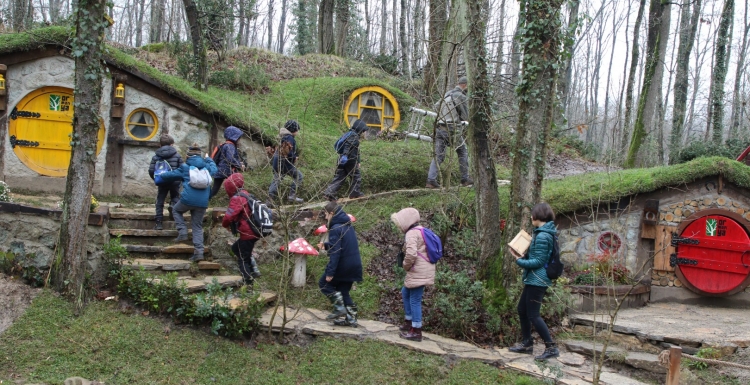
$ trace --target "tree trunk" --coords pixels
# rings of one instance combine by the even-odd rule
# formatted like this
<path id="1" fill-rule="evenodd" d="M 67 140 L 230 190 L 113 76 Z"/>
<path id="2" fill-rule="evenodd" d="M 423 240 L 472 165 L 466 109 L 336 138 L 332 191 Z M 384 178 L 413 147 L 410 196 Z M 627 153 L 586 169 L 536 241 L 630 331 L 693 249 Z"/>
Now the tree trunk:
<path id="1" fill-rule="evenodd" d="M 386 55 L 386 45 L 387 23 L 387 0 L 381 0 L 381 16 L 380 25 L 381 29 L 380 34 L 380 47 L 379 51 L 380 55 Z M 323 0 L 321 1 L 327 1 Z"/>
<path id="2" fill-rule="evenodd" d="M 206 90 L 208 81 L 208 72 L 207 55 L 203 37 L 203 29 L 201 25 L 196 4 L 193 0 L 183 0 L 186 15 L 190 29 L 190 33 L 193 50 L 193 54 L 196 67 L 194 75 L 196 88 L 200 90 Z"/>
<path id="3" fill-rule="evenodd" d="M 350 17 L 349 0 L 336 0 L 336 36 L 335 51 L 336 55 L 342 57 L 346 56 L 349 22 Z"/>
<path id="4" fill-rule="evenodd" d="M 365 28 L 365 41 L 367 45 L 366 51 L 368 55 L 371 51 L 370 48 L 371 48 L 370 44 L 371 26 L 371 18 L 369 6 L 369 0 L 364 0 L 364 15 L 366 27 Z"/>
<path id="5" fill-rule="evenodd" d="M 494 82 L 499 91 L 502 83 L 503 83 L 502 75 L 505 32 L 505 20 L 506 0 L 501 0 L 499 12 L 499 16 L 497 20 L 499 30 L 498 33 L 494 73 Z"/>
<path id="6" fill-rule="evenodd" d="M 238 32 L 236 38 L 237 46 L 241 46 L 244 39 L 243 36 L 245 32 L 246 19 L 245 15 L 246 1 L 244 0 L 239 0 L 238 7 L 238 13 L 239 25 Z M 304 0 L 300 0 L 301 4 Z"/>
<path id="7" fill-rule="evenodd" d="M 675 79 L 672 124 L 672 131 L 670 135 L 670 163 L 674 163 L 675 157 L 679 152 L 681 148 L 687 101 L 689 66 L 690 53 L 694 44 L 701 8 L 701 0 L 683 0 L 681 12 L 681 18 L 678 50 L 676 58 L 677 62 Z M 690 6 L 692 5 L 692 16 Z"/>
<path id="8" fill-rule="evenodd" d="M 309 34 L 309 19 L 310 15 L 307 13 L 311 10 L 311 6 L 308 4 L 308 0 L 299 0 L 297 4 L 297 8 L 295 12 L 296 22 L 296 32 L 295 37 L 297 45 L 297 50 L 300 55 L 304 55 L 315 51 L 312 46 L 311 37 Z"/>
<path id="9" fill-rule="evenodd" d="M 409 65 L 408 44 L 406 32 L 406 16 L 408 8 L 406 0 L 400 0 L 399 34 L 399 38 L 401 50 L 401 66 L 402 74 L 406 75 L 408 79 L 411 78 L 410 73 Z"/>
<path id="10" fill-rule="evenodd" d="M 523 66 L 521 79 L 517 89 L 519 104 L 519 112 L 513 158 L 512 179 L 506 233 L 507 241 L 511 240 L 521 228 L 529 229 L 531 207 L 540 201 L 546 160 L 547 140 L 559 110 L 555 107 L 557 72 L 560 65 L 560 49 L 562 38 L 560 10 L 564 0 L 525 0 L 524 23 L 519 41 L 523 42 Z M 507 252 L 503 264 L 502 284 L 505 289 L 509 288 L 517 278 L 515 261 L 511 254 Z"/>
<path id="11" fill-rule="evenodd" d="M 11 24 L 14 31 L 23 31 L 31 28 L 33 23 L 33 14 L 34 12 L 32 0 L 12 0 L 12 13 Z"/>
<path id="12" fill-rule="evenodd" d="M 633 95 L 637 73 L 639 58 L 639 38 L 646 0 L 640 0 L 639 7 L 634 27 L 631 60 L 626 90 L 625 107 L 623 133 L 621 144 L 621 151 L 625 152 L 629 142 L 632 113 L 633 101 L 634 95 Z"/>
<path id="13" fill-rule="evenodd" d="M 510 80 L 514 85 L 517 84 L 521 76 L 520 67 L 522 53 L 521 52 L 522 48 L 520 40 L 523 32 L 522 30 L 525 19 L 527 0 L 521 0 L 519 6 L 519 16 L 516 28 L 514 32 L 511 48 L 511 54 L 508 73 Z"/>
<path id="14" fill-rule="evenodd" d="M 399 46 L 398 31 L 399 30 L 398 23 L 398 17 L 397 13 L 398 7 L 398 0 L 393 0 L 392 5 L 392 31 L 393 43 L 392 55 L 398 58 L 397 51 Z"/>
<path id="15" fill-rule="evenodd" d="M 281 7 L 281 13 L 280 22 L 277 35 L 278 39 L 278 52 L 282 54 L 284 53 L 285 37 L 286 19 L 288 0 L 282 0 Z"/>
<path id="16" fill-rule="evenodd" d="M 578 27 L 578 19 L 580 0 L 573 0 L 569 2 L 570 10 L 568 20 L 567 39 L 565 39 L 563 51 L 566 52 L 566 56 L 563 60 L 564 76 L 558 82 L 558 86 L 560 97 L 560 103 L 561 113 L 558 117 L 559 120 L 558 125 L 561 129 L 563 121 L 567 113 L 570 85 L 572 74 L 572 59 L 574 56 L 573 48 L 575 43 L 576 31 Z"/>
<path id="17" fill-rule="evenodd" d="M 447 0 L 429 0 L 429 30 L 428 53 L 427 62 L 425 68 L 425 94 L 428 98 L 439 92 L 436 86 L 438 77 L 442 68 L 441 63 L 441 54 L 447 18 Z"/>
<path id="18" fill-rule="evenodd" d="M 267 41 L 266 48 L 271 51 L 272 48 L 273 34 L 273 24 L 274 0 L 268 0 L 267 27 Z"/>
<path id="19" fill-rule="evenodd" d="M 750 23 L 748 23 L 748 2 L 745 2 L 744 23 L 744 30 L 740 46 L 735 77 L 735 82 L 733 91 L 733 95 L 729 133 L 729 138 L 734 138 L 738 134 L 740 123 L 740 106 L 741 94 L 742 78 L 744 75 L 747 51 L 748 47 L 748 39 L 750 32 Z"/>
<path id="20" fill-rule="evenodd" d="M 422 55 L 422 44 L 424 28 L 424 13 L 422 0 L 416 0 L 413 16 L 413 21 L 409 24 L 413 27 L 412 50 L 412 71 L 419 74 Z"/>
<path id="21" fill-rule="evenodd" d="M 713 134 L 713 142 L 720 145 L 723 141 L 724 99 L 724 85 L 726 78 L 730 56 L 729 52 L 731 43 L 732 28 L 734 13 L 734 0 L 725 0 L 718 31 L 718 36 L 716 46 L 716 62 L 713 68 L 711 91 L 711 99 Z"/>
<path id="22" fill-rule="evenodd" d="M 607 77 L 605 91 L 604 117 L 603 130 L 605 132 L 614 132 L 614 130 L 607 130 L 607 124 L 609 121 L 610 89 L 612 71 L 614 54 L 616 47 L 618 27 L 617 18 L 617 14 L 613 9 L 612 22 L 612 44 L 607 73 Z M 607 149 L 607 144 L 611 145 L 610 149 L 614 149 L 614 136 L 613 134 L 608 143 L 604 143 L 603 148 Z M 610 164 L 609 159 L 608 158 L 606 164 Z"/>
<path id="23" fill-rule="evenodd" d="M 52 24 L 56 24 L 60 19 L 61 6 L 62 4 L 61 0 L 50 0 L 49 3 L 49 10 L 50 20 Z"/>
<path id="24" fill-rule="evenodd" d="M 662 4 L 661 0 L 651 0 L 649 14 L 649 22 L 647 46 L 647 57 L 642 91 L 639 100 L 635 124 L 627 157 L 624 166 L 629 167 L 636 167 L 636 159 L 641 146 L 647 134 L 654 129 L 656 110 L 661 100 L 661 92 L 665 54 L 669 35 L 670 15 L 670 3 Z"/>
<path id="25" fill-rule="evenodd" d="M 159 0 L 151 4 L 150 26 L 149 37 L 149 43 L 157 43 L 162 41 L 162 35 L 164 27 L 165 20 L 165 16 L 166 0 Z"/>
<path id="26" fill-rule="evenodd" d="M 319 7 L 318 22 L 318 52 L 324 54 L 334 54 L 334 29 L 333 24 L 334 4 L 334 0 L 322 0 Z"/>
<path id="27" fill-rule="evenodd" d="M 138 6 L 139 6 L 136 24 L 135 39 L 135 47 L 139 47 L 142 45 L 142 41 L 143 21 L 145 13 L 145 0 L 140 0 Z"/>
<path id="28" fill-rule="evenodd" d="M 101 18 L 106 12 L 106 0 L 79 0 L 76 18 L 76 36 L 72 46 L 72 54 L 75 59 L 75 74 L 74 107 L 73 133 L 71 137 L 72 153 L 67 175 L 59 242 L 51 276 L 53 286 L 74 300 L 76 304 L 76 313 L 80 312 L 86 300 L 85 286 L 87 274 L 87 242 L 86 233 L 95 173 L 96 155 L 100 122 L 99 110 L 102 93 L 102 81 L 105 71 L 103 56 L 105 25 Z"/>

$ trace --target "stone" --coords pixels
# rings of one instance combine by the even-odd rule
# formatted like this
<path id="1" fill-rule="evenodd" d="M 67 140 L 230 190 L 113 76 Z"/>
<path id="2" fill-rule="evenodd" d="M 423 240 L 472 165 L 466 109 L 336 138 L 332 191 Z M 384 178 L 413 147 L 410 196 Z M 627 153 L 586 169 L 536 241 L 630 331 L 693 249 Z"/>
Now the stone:
<path id="1" fill-rule="evenodd" d="M 111 236 L 127 236 L 150 237 L 176 237 L 178 234 L 177 230 L 154 230 L 132 229 L 110 229 L 109 232 Z M 192 230 L 188 228 L 188 233 L 191 234 Z"/>
<path id="2" fill-rule="evenodd" d="M 203 260 L 205 261 L 199 261 L 197 265 L 200 270 L 220 270 L 221 266 L 219 263 L 212 262 Z"/>
<path id="3" fill-rule="evenodd" d="M 502 357 L 498 355 L 495 355 L 490 352 L 483 349 L 478 348 L 472 351 L 461 351 L 448 354 L 455 356 L 459 358 L 472 360 L 479 361 L 489 364 L 494 364 L 502 361 Z"/>
<path id="4" fill-rule="evenodd" d="M 303 333 L 320 336 L 348 336 L 350 337 L 363 336 L 368 332 L 364 329 L 347 326 L 336 326 L 331 323 L 322 321 L 313 321 L 305 324 L 301 327 Z"/>
<path id="5" fill-rule="evenodd" d="M 693 214 L 693 211 L 689 209 L 684 209 L 683 211 L 683 215 L 684 217 L 688 217 Z"/>
<path id="6" fill-rule="evenodd" d="M 732 355 L 738 350 L 738 345 L 730 342 L 723 343 L 708 343 L 704 344 L 704 347 L 710 347 L 718 351 L 719 357 L 727 357 Z"/>
<path id="7" fill-rule="evenodd" d="M 668 286 L 672 287 L 670 286 L 674 286 L 674 284 L 673 280 L 669 280 L 668 285 Z"/>
<path id="8" fill-rule="evenodd" d="M 654 286 L 659 286 L 661 285 L 659 281 L 660 280 L 652 279 L 651 284 Z"/>
<path id="9" fill-rule="evenodd" d="M 560 356 L 556 359 L 561 363 L 570 366 L 579 367 L 585 363 L 585 357 L 579 354 L 565 352 L 560 354 Z"/>
<path id="10" fill-rule="evenodd" d="M 698 206 L 698 202 L 696 201 L 692 201 L 690 204 L 691 206 L 696 207 Z"/>
<path id="11" fill-rule="evenodd" d="M 661 270 L 657 272 L 657 274 L 659 277 L 663 277 L 666 276 L 667 272 L 665 271 L 661 271 Z"/>
<path id="12" fill-rule="evenodd" d="M 609 372 L 602 372 L 600 376 L 600 383 L 608 385 L 646 385 L 646 383 L 615 373 Z"/>
<path id="13" fill-rule="evenodd" d="M 737 208 L 736 212 L 739 214 L 745 214 L 745 209 L 741 208 Z"/>
<path id="14" fill-rule="evenodd" d="M 625 361 L 626 364 L 636 368 L 648 371 L 652 373 L 663 374 L 667 374 L 667 369 L 659 364 L 658 356 L 656 354 L 652 354 L 639 352 L 628 352 Z"/>
<path id="15" fill-rule="evenodd" d="M 711 198 L 704 198 L 702 202 L 703 205 L 707 206 L 711 204 L 712 202 Z"/>
<path id="16" fill-rule="evenodd" d="M 398 330 L 398 326 L 382 322 L 369 320 L 358 320 L 359 327 L 365 329 L 371 333 L 376 333 L 389 331 L 392 332 Z M 325 315 L 322 315 L 322 318 L 325 318 Z"/>
<path id="17" fill-rule="evenodd" d="M 678 206 L 676 204 L 672 204 L 670 205 L 669 206 L 670 209 L 674 209 Z"/>
<path id="18" fill-rule="evenodd" d="M 132 261 L 132 265 L 134 268 L 138 268 L 142 267 L 146 270 L 152 270 L 175 271 L 186 270 L 190 269 L 191 261 L 172 259 L 136 259 Z"/>
<path id="19" fill-rule="evenodd" d="M 423 332 L 423 338 L 428 339 L 437 343 L 443 349 L 450 353 L 461 352 L 468 352 L 475 351 L 478 349 L 485 351 L 472 344 L 443 337 L 436 334 Z"/>
<path id="20" fill-rule="evenodd" d="M 412 350 L 424 353 L 439 355 L 444 355 L 447 353 L 437 345 L 439 344 L 432 341 L 424 339 L 420 342 L 401 339 L 397 333 L 393 332 L 394 333 L 380 333 L 374 334 L 374 338 L 392 345 L 400 346 Z"/>

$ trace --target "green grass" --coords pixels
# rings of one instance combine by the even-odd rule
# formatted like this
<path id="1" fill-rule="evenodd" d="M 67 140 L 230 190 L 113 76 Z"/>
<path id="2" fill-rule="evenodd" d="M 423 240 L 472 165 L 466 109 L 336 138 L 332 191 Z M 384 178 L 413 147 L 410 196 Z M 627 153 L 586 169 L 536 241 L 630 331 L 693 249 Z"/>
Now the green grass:
<path id="1" fill-rule="evenodd" d="M 355 383 L 370 384 L 393 383 L 428 384 L 541 384 L 537 380 L 475 362 L 461 362 L 450 364 L 440 357 L 422 354 L 375 341 L 325 338 L 315 339 L 305 347 L 261 343 L 255 348 L 245 347 L 240 343 L 214 336 L 205 331 L 168 324 L 159 319 L 119 312 L 116 304 L 105 302 L 92 303 L 79 318 L 72 316 L 72 305 L 48 292 L 44 292 L 34 301 L 25 314 L 0 336 L 0 377 L 11 381 L 11 374 L 29 382 L 60 383 L 67 377 L 76 375 L 110 384 L 137 384 L 200 383 L 232 384 L 245 383 L 273 384 L 308 383 Z M 166 326 L 172 330 L 165 334 Z"/>

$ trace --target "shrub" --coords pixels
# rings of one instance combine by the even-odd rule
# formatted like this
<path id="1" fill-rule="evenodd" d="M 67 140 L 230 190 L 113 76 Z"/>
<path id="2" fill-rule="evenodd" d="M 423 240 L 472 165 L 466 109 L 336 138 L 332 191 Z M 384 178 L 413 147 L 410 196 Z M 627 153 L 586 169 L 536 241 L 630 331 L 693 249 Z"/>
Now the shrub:
<path id="1" fill-rule="evenodd" d="M 732 138 L 727 140 L 724 144 L 717 144 L 712 141 L 707 141 L 697 140 L 692 142 L 687 146 L 681 149 L 672 159 L 670 163 L 675 164 L 683 163 L 701 157 L 719 156 L 732 159 L 736 159 L 748 146 L 748 141 Z"/>
<path id="2" fill-rule="evenodd" d="M 102 249 L 105 263 L 110 274 L 110 276 L 116 276 L 120 271 L 123 261 L 127 259 L 129 255 L 126 248 L 121 243 L 121 236 L 111 238 L 108 243 L 104 245 Z"/>
<path id="3" fill-rule="evenodd" d="M 709 347 L 701 348 L 695 355 L 696 357 L 710 359 L 717 359 L 721 358 L 720 352 L 716 349 Z M 704 370 L 708 367 L 707 363 L 689 360 L 688 361 L 688 367 L 699 370 Z"/>
<path id="4" fill-rule="evenodd" d="M 19 276 L 27 283 L 35 287 L 40 287 L 44 285 L 45 271 L 35 266 L 33 262 L 35 258 L 35 254 L 27 254 L 21 250 L 14 251 L 0 252 L 0 272 L 13 276 Z M 11 243 L 11 250 L 15 247 L 19 247 Z"/>
<path id="5" fill-rule="evenodd" d="M 632 280 L 629 272 L 625 266 L 615 261 L 615 257 L 611 254 L 606 252 L 589 256 L 589 261 L 593 264 L 574 274 L 571 280 L 573 284 L 603 286 L 607 285 L 626 284 L 631 284 Z"/>
<path id="6" fill-rule="evenodd" d="M 4 181 L 0 181 L 0 202 L 12 202 L 11 191 L 9 187 Z"/>
<path id="7" fill-rule="evenodd" d="M 477 309 L 481 309 L 484 293 L 484 287 L 482 281 L 472 281 L 464 271 L 456 272 L 451 271 L 438 265 L 438 270 L 436 274 L 434 291 L 433 310 L 435 315 L 431 323 L 439 328 L 456 336 L 469 337 L 473 331 L 473 329 L 481 314 Z"/>
<path id="8" fill-rule="evenodd" d="M 247 66 L 240 64 L 233 69 L 219 70 L 213 71 L 210 75 L 209 83 L 215 86 L 231 90 L 250 91 L 261 91 L 268 87 L 270 79 L 266 74 L 262 66 L 253 64 Z"/>
<path id="9" fill-rule="evenodd" d="M 164 52 L 167 48 L 165 43 L 164 42 L 161 42 L 157 43 L 153 43 L 141 46 L 140 49 L 148 52 L 157 53 Z"/>
<path id="10" fill-rule="evenodd" d="M 379 68 L 383 71 L 389 74 L 396 75 L 398 74 L 398 58 L 394 55 L 388 55 L 380 54 L 372 58 L 372 62 L 374 67 Z"/>
<path id="11" fill-rule="evenodd" d="M 91 197 L 90 210 L 91 214 L 92 213 L 96 212 L 99 206 L 99 203 L 97 199 L 96 199 L 93 194 Z"/>

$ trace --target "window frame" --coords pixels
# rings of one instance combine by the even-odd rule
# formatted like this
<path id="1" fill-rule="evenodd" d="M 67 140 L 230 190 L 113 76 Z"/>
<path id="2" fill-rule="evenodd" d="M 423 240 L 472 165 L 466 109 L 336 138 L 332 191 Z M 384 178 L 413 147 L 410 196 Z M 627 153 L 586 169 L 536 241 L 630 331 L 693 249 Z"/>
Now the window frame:
<path id="1" fill-rule="evenodd" d="M 382 113 L 380 125 L 372 124 L 367 124 L 368 127 L 380 129 L 378 131 L 395 131 L 400 123 L 400 113 L 398 103 L 395 98 L 390 92 L 383 88 L 378 86 L 366 86 L 354 90 L 345 104 L 343 111 L 343 120 L 349 127 L 350 123 L 349 120 L 352 116 L 359 120 L 364 108 L 378 110 Z M 374 92 L 380 95 L 383 99 L 380 107 L 361 106 L 362 96 L 368 92 Z M 393 109 L 393 115 L 385 116 L 385 102 L 388 101 Z M 353 102 L 357 102 L 357 113 L 352 115 L 349 111 Z M 386 119 L 393 119 L 393 125 L 387 129 L 383 126 Z"/>
<path id="2" fill-rule="evenodd" d="M 155 112 L 149 109 L 145 108 L 137 108 L 130 112 L 125 123 L 125 130 L 128 135 L 133 139 L 139 141 L 148 141 L 155 137 L 159 129 L 159 121 L 157 116 Z M 153 118 L 154 122 L 154 129 L 148 137 L 142 138 L 136 136 L 132 134 L 130 127 L 131 123 L 131 119 L 137 112 L 144 112 L 148 114 Z M 141 124 L 137 123 L 132 124 L 143 126 L 145 126 Z M 144 125 L 149 126 L 151 125 Z"/>

